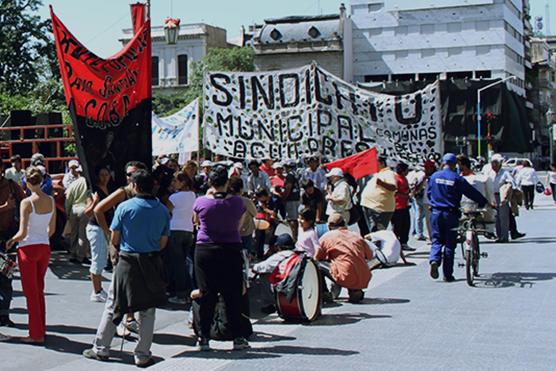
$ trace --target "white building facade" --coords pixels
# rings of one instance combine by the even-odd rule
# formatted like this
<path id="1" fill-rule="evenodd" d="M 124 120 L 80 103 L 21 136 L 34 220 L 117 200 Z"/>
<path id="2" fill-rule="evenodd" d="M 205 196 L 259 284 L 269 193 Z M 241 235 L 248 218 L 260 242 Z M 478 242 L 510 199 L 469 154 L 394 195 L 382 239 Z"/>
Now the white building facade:
<path id="1" fill-rule="evenodd" d="M 404 81 L 420 79 L 453 78 L 503 78 L 513 75 L 518 77 L 508 84 L 508 88 L 525 97 L 525 53 L 523 0 L 351 0 L 350 9 L 352 24 L 352 80 L 358 82 Z"/>
<path id="2" fill-rule="evenodd" d="M 181 24 L 177 40 L 175 44 L 167 44 L 163 26 L 154 26 L 151 28 L 152 48 L 152 84 L 154 90 L 164 93 L 170 93 L 178 89 L 185 87 L 189 84 L 191 69 L 191 63 L 199 61 L 203 59 L 211 48 L 224 48 L 229 46 L 226 40 L 226 30 L 205 24 L 201 23 L 197 24 Z M 125 45 L 131 38 L 133 34 L 132 28 L 123 30 L 124 35 L 120 41 Z"/>

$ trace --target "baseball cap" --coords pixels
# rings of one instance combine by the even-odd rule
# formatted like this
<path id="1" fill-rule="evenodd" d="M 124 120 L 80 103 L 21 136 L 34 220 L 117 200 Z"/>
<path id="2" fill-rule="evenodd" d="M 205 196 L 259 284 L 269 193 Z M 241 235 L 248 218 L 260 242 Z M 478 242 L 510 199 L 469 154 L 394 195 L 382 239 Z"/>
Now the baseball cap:
<path id="1" fill-rule="evenodd" d="M 70 160 L 68 163 L 68 168 L 79 168 L 80 166 L 79 162 L 76 160 Z"/>
<path id="2" fill-rule="evenodd" d="M 451 153 L 446 153 L 443 157 L 443 163 L 450 164 L 456 164 L 457 162 L 457 158 L 455 154 Z"/>
<path id="3" fill-rule="evenodd" d="M 493 162 L 503 162 L 504 160 L 503 156 L 502 155 L 497 153 L 498 154 L 494 154 L 491 158 L 490 161 Z"/>
<path id="4" fill-rule="evenodd" d="M 326 177 L 330 177 L 334 176 L 343 177 L 344 175 L 343 170 L 340 168 L 332 168 L 328 174 L 326 174 Z"/>
<path id="5" fill-rule="evenodd" d="M 273 169 L 276 169 L 283 168 L 283 164 L 280 162 L 275 162 L 272 166 Z"/>
<path id="6" fill-rule="evenodd" d="M 285 166 L 290 167 L 295 167 L 296 165 L 296 161 L 291 159 L 284 162 L 284 164 Z"/>
<path id="7" fill-rule="evenodd" d="M 214 164 L 210 161 L 208 160 L 206 160 L 201 163 L 201 167 L 213 167 Z"/>
<path id="8" fill-rule="evenodd" d="M 242 169 L 244 168 L 242 163 L 241 162 L 237 162 L 233 164 L 233 168 Z"/>

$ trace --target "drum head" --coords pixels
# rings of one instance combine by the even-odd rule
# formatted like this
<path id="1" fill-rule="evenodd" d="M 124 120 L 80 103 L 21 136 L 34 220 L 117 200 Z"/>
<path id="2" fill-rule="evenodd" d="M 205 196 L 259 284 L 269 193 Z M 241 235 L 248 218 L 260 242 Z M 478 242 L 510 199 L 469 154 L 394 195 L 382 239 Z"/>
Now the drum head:
<path id="1" fill-rule="evenodd" d="M 255 228 L 258 230 L 266 230 L 270 228 L 270 224 L 268 221 L 261 219 L 255 219 Z"/>
<path id="2" fill-rule="evenodd" d="M 321 292 L 320 283 L 320 276 L 316 264 L 311 260 L 308 259 L 300 283 L 301 289 L 299 294 L 299 298 L 303 313 L 307 319 L 307 320 L 312 321 L 316 319 L 320 313 L 320 307 L 321 303 L 320 296 Z"/>

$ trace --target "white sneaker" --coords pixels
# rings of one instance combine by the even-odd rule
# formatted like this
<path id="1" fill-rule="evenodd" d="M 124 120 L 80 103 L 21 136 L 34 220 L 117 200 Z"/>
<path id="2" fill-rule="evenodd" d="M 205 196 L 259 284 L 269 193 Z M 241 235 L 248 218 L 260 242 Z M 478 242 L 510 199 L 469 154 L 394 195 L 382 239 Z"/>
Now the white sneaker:
<path id="1" fill-rule="evenodd" d="M 103 296 L 105 300 L 108 298 L 108 293 L 106 291 L 102 290 L 101 291 L 99 294 Z"/>
<path id="2" fill-rule="evenodd" d="M 103 303 L 106 302 L 106 296 L 103 295 L 103 291 L 99 292 L 101 293 L 95 293 L 93 292 L 90 297 L 90 301 L 93 302 Z"/>

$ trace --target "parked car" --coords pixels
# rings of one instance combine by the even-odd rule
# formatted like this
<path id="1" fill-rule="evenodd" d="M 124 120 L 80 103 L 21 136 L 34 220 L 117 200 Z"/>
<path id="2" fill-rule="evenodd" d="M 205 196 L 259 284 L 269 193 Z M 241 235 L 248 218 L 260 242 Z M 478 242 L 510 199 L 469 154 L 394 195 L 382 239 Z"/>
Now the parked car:
<path id="1" fill-rule="evenodd" d="M 532 162 L 527 158 L 523 158 L 513 157 L 506 160 L 503 165 L 503 168 L 509 169 L 513 169 L 515 167 L 523 161 L 527 161 L 530 165 L 531 166 L 533 166 Z"/>

